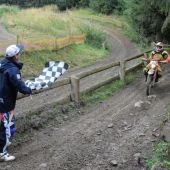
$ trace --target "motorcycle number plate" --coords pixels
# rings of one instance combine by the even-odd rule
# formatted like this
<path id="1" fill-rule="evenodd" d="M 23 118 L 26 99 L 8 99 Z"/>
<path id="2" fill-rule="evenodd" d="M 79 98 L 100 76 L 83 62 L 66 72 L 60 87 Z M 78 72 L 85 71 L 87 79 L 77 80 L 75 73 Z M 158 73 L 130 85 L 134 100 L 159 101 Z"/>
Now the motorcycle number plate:
<path id="1" fill-rule="evenodd" d="M 149 75 L 154 74 L 154 70 L 152 69 L 151 68 L 148 72 L 148 74 L 151 74 Z"/>

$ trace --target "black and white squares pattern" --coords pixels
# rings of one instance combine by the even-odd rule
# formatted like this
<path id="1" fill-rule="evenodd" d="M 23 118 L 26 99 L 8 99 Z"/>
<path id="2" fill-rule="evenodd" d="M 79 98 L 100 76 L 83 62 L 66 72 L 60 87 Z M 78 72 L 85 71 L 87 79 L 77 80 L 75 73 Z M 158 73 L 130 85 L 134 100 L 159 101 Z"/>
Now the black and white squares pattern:
<path id="1" fill-rule="evenodd" d="M 33 90 L 38 90 L 44 88 L 46 88 L 53 84 L 61 75 L 65 73 L 66 70 L 68 70 L 69 66 L 68 64 L 63 62 L 64 61 L 50 61 L 45 64 L 45 68 L 44 68 L 39 76 L 40 77 L 38 77 L 33 80 L 28 80 L 25 82 L 26 86 L 31 88 Z"/>

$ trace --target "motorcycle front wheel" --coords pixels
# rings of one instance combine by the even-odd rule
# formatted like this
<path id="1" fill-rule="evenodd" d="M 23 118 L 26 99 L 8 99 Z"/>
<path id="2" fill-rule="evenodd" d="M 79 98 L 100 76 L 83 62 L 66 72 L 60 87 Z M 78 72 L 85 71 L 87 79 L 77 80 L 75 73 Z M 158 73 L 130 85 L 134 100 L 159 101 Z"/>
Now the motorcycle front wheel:
<path id="1" fill-rule="evenodd" d="M 153 78 L 153 75 L 149 75 L 148 73 L 146 85 L 147 85 L 146 91 L 146 95 L 149 96 L 151 94 L 151 90 Z"/>

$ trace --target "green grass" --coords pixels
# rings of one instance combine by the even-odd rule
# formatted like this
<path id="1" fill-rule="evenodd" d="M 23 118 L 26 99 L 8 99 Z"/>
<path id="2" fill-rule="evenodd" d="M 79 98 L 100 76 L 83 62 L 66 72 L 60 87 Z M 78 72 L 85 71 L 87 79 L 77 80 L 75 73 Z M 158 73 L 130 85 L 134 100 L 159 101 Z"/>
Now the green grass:
<path id="1" fill-rule="evenodd" d="M 94 23 L 93 26 L 98 23 L 102 26 L 110 27 L 112 29 L 118 29 L 123 31 L 128 37 L 135 42 L 139 42 L 140 37 L 131 27 L 126 17 L 117 15 L 113 15 L 107 16 L 108 15 L 99 14 L 90 9 L 82 9 L 70 10 L 66 12 L 62 12 L 62 13 L 58 11 L 56 5 L 46 6 L 42 8 L 31 8 L 23 10 L 19 10 L 14 6 L 2 6 L 2 8 L 7 10 L 1 10 L 8 12 L 3 12 L 3 16 L 0 21 L 5 25 L 8 30 L 14 34 L 22 36 L 26 40 L 32 40 L 44 38 L 60 37 L 64 37 L 71 34 L 73 35 L 80 34 L 80 25 L 84 27 L 86 24 Z M 9 11 L 13 11 L 12 13 Z"/>
<path id="2" fill-rule="evenodd" d="M 22 72 L 23 77 L 34 77 L 38 75 L 40 75 L 39 74 L 43 67 L 44 69 L 44 64 L 49 61 L 63 61 L 69 64 L 70 68 L 78 68 L 92 64 L 102 59 L 107 56 L 108 52 L 108 51 L 103 48 L 98 49 L 87 44 L 83 44 L 79 45 L 73 45 L 62 49 L 58 51 L 54 51 L 46 50 L 40 51 L 26 52 L 22 54 L 20 59 L 24 64 L 24 66 Z"/>
<path id="3" fill-rule="evenodd" d="M 27 45 L 30 43 L 34 45 L 34 42 L 39 41 L 45 39 L 48 41 L 48 39 L 51 40 L 51 38 L 60 38 L 71 34 L 75 35 L 76 34 L 82 34 L 80 29 L 80 25 L 85 28 L 88 26 L 86 24 L 82 24 L 71 16 L 70 12 L 63 12 L 65 13 L 58 12 L 56 6 L 46 6 L 42 8 L 32 8 L 20 10 L 14 13 L 8 12 L 4 13 L 4 14 L 1 18 L 2 23 L 6 26 L 7 29 L 15 35 L 20 35 L 22 43 L 22 38 L 28 42 Z M 63 61 L 69 64 L 71 68 L 77 68 L 85 66 L 90 65 L 102 59 L 107 56 L 108 50 L 104 49 L 101 45 L 104 40 L 102 32 L 101 33 L 98 29 L 97 34 L 95 29 L 88 31 L 88 36 L 90 33 L 90 38 L 87 43 L 80 45 L 73 45 L 62 49 L 57 51 L 44 50 L 40 51 L 25 52 L 21 57 L 21 61 L 25 63 L 25 65 L 23 68 L 23 77 L 34 77 L 38 75 L 43 68 L 45 63 L 52 60 L 56 61 Z M 95 42 L 91 43 L 95 39 L 97 43 L 100 39 L 100 44 L 94 45 Z M 15 8 L 6 6 L 9 12 L 11 8 Z"/>
<path id="4" fill-rule="evenodd" d="M 84 9 L 68 11 L 64 13 L 58 12 L 56 6 L 48 6 L 41 8 L 31 8 L 19 11 L 15 13 L 5 13 L 1 19 L 9 31 L 17 35 L 21 35 L 26 40 L 32 43 L 37 40 L 37 41 L 45 38 L 60 37 L 72 34 L 77 34 L 81 32 L 80 27 L 87 28 L 88 22 L 83 23 L 79 20 L 85 19 L 94 21 L 94 25 L 90 24 L 93 28 L 97 20 L 101 25 L 112 26 L 109 28 L 121 28 L 128 27 L 128 23 L 125 22 L 121 17 L 117 16 L 109 16 L 98 14 L 88 9 Z M 90 65 L 102 59 L 107 56 L 108 52 L 106 49 L 101 48 L 101 43 L 105 40 L 104 35 L 99 31 L 88 29 L 89 41 L 86 42 L 89 44 L 77 45 L 73 45 L 69 47 L 60 50 L 56 52 L 47 50 L 31 52 L 23 54 L 21 59 L 25 64 L 23 71 L 23 77 L 33 77 L 40 74 L 39 73 L 44 66 L 45 62 L 52 60 L 60 60 L 64 61 L 69 64 L 72 68 L 76 68 L 85 66 Z M 94 42 L 99 42 L 100 39 L 100 44 L 94 44 Z"/>
<path id="5" fill-rule="evenodd" d="M 79 28 L 81 24 L 86 25 L 87 23 L 88 22 L 84 23 L 80 20 L 87 20 L 93 22 L 99 22 L 101 26 L 102 25 L 109 26 L 111 25 L 111 28 L 129 28 L 129 24 L 120 16 L 110 16 L 99 14 L 89 9 L 70 10 L 70 11 L 60 13 L 62 12 L 57 11 L 57 7 L 53 5 L 54 6 L 46 6 L 42 8 L 32 8 L 21 10 L 14 10 L 17 7 L 11 6 L 0 6 L 1 7 L 7 11 L 2 13 L 5 14 L 1 19 L 1 21 L 6 27 L 9 31 L 16 35 L 21 35 L 26 39 L 37 38 L 41 37 L 41 39 L 44 35 L 44 38 L 51 37 L 62 37 L 67 35 L 71 33 L 72 34 L 79 34 L 80 32 Z M 10 13 L 11 9 L 13 9 L 13 11 L 18 11 Z"/>
<path id="6" fill-rule="evenodd" d="M 4 14 L 2 19 L 1 17 L 2 22 L 6 27 L 9 31 L 16 35 L 20 35 L 20 36 L 24 37 L 24 39 L 30 40 L 31 38 L 38 39 L 50 37 L 64 37 L 70 34 L 70 29 L 72 32 L 72 34 L 76 34 L 80 33 L 77 27 L 72 25 L 70 22 L 70 18 L 67 12 L 63 13 L 57 12 L 56 6 L 45 6 L 47 7 L 39 8 L 32 8 L 21 10 L 17 13 L 13 14 L 9 13 L 5 15 Z"/>
<path id="7" fill-rule="evenodd" d="M 134 74 L 130 73 L 128 73 L 125 77 L 125 81 L 118 80 L 114 81 L 113 82 L 99 88 L 84 95 L 82 95 L 81 99 L 86 103 L 88 103 L 90 105 L 96 104 L 105 100 L 109 97 L 113 95 L 113 94 L 121 89 L 126 85 L 132 82 L 135 78 Z"/>
<path id="8" fill-rule="evenodd" d="M 151 158 L 147 160 L 147 169 L 150 170 L 154 168 L 152 167 L 160 167 L 170 169 L 170 142 L 160 141 L 154 146 L 154 148 Z M 170 106 L 168 106 L 166 110 L 165 117 L 163 121 L 169 119 L 170 113 Z M 164 122 L 163 125 L 164 127 Z"/>
<path id="9" fill-rule="evenodd" d="M 111 26 L 111 28 L 122 28 L 127 26 L 129 24 L 125 21 L 124 21 L 122 17 L 117 15 L 118 16 L 110 16 L 97 13 L 92 10 L 87 8 L 88 9 L 84 9 L 74 10 L 70 11 L 70 15 L 74 17 L 82 18 L 83 19 L 87 19 L 91 21 L 92 22 L 99 22 L 101 25 L 106 26 Z"/>
<path id="10" fill-rule="evenodd" d="M 168 106 L 166 112 L 166 114 L 169 118 L 170 116 L 170 106 Z"/>
<path id="11" fill-rule="evenodd" d="M 106 41 L 106 33 L 102 32 L 101 30 L 96 28 L 92 26 L 83 26 L 81 29 L 82 33 L 85 34 L 86 38 L 86 43 L 92 45 L 94 47 L 98 48 L 102 48 L 102 43 Z"/>
<path id="12" fill-rule="evenodd" d="M 122 15 L 118 15 L 114 14 L 109 16 L 101 14 L 99 14 L 95 12 L 90 9 L 80 9 L 78 10 L 73 10 L 69 13 L 71 13 L 71 16 L 83 19 L 90 21 L 91 24 L 95 25 L 96 22 L 101 24 L 100 25 L 102 26 L 113 29 L 117 29 L 123 33 L 126 36 L 140 48 L 142 49 L 140 50 L 146 50 L 146 46 L 145 48 L 143 47 L 147 45 L 146 44 L 146 42 L 140 40 L 143 39 L 134 29 L 131 25 L 127 17 Z"/>
<path id="13" fill-rule="evenodd" d="M 4 5 L 0 5 L 0 17 L 1 17 L 6 14 L 10 14 L 11 15 L 16 14 L 21 11 L 20 10 L 17 6 L 10 6 Z"/>
<path id="14" fill-rule="evenodd" d="M 170 169 L 170 143 L 168 142 L 164 142 L 162 141 L 157 144 L 155 146 L 151 159 L 150 158 L 147 162 L 147 169 L 150 170 L 155 166 L 159 167 L 166 168 Z"/>

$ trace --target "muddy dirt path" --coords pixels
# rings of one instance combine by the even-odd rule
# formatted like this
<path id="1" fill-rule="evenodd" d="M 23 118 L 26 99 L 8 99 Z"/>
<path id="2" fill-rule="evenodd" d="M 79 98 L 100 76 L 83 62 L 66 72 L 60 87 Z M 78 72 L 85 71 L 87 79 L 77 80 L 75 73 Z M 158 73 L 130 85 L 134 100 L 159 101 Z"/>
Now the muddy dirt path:
<path id="1" fill-rule="evenodd" d="M 142 170 L 146 169 L 145 165 L 145 161 L 150 154 L 154 143 L 157 139 L 153 133 L 156 133 L 155 129 L 157 129 L 162 121 L 162 117 L 166 107 L 170 102 L 169 98 L 170 92 L 169 86 L 170 82 L 170 70 L 167 66 L 167 71 L 161 81 L 154 90 L 155 98 L 148 99 L 145 95 L 145 82 L 141 70 L 137 75 L 136 81 L 132 85 L 128 86 L 105 101 L 89 108 L 84 108 L 83 114 L 70 121 L 66 121 L 61 125 L 55 124 L 55 120 L 50 122 L 48 127 L 36 131 L 32 130 L 32 137 L 21 145 L 12 148 L 12 153 L 17 157 L 16 161 L 9 163 L 1 163 L 0 169 L 23 170 L 29 170 L 33 169 L 38 170 L 42 169 L 49 170 Z M 122 58 L 126 58 L 136 54 L 139 52 L 133 44 L 131 43 L 117 31 L 110 31 L 110 36 L 112 40 L 113 49 L 111 55 L 103 63 Z M 18 115 L 31 110 L 36 104 L 35 110 L 51 103 L 56 103 L 58 96 L 57 91 L 52 90 L 42 94 L 35 95 L 31 101 L 28 97 L 17 102 L 17 109 Z M 69 72 L 64 76 L 68 76 L 101 64 L 102 62 L 101 62 L 94 65 Z M 94 77 L 90 78 L 84 82 L 84 86 L 88 85 L 89 81 L 93 81 Z M 101 75 L 97 75 L 96 80 L 101 78 Z M 60 95 L 62 96 L 61 88 Z"/>
<path id="2" fill-rule="evenodd" d="M 76 69 L 71 69 L 60 78 L 70 77 L 70 75 L 73 75 L 92 69 L 92 68 L 101 66 L 101 65 L 116 61 L 118 61 L 124 58 L 128 58 L 132 56 L 136 55 L 140 53 L 138 49 L 135 47 L 133 43 L 132 43 L 118 31 L 107 30 L 112 48 L 111 54 L 104 59 L 104 60 L 100 61 L 93 65 L 91 65 L 87 67 Z M 34 95 L 32 96 L 32 100 L 28 97 L 21 100 L 18 100 L 16 110 L 17 115 L 22 114 L 29 111 L 30 109 L 34 111 L 44 106 L 44 105 L 48 105 L 66 97 L 68 97 L 70 92 L 70 86 L 65 86 L 67 87 L 61 88 L 53 89 L 43 93 Z M 80 86 L 81 90 L 89 88 L 90 85 L 95 85 L 106 79 L 111 76 L 113 76 L 113 69 L 110 69 L 91 76 L 86 77 L 88 78 L 81 79 L 80 83 L 81 85 Z"/>
<path id="3" fill-rule="evenodd" d="M 153 93 L 157 96 L 155 97 L 149 98 L 145 96 L 145 84 L 142 73 L 138 72 L 136 80 L 132 85 L 128 86 L 102 103 L 87 109 L 83 114 L 74 120 L 65 122 L 63 125 L 59 126 L 52 122 L 48 125 L 48 127 L 39 131 L 34 131 L 33 137 L 28 141 L 20 146 L 17 146 L 13 151 L 17 157 L 16 161 L 9 164 L 3 163 L 1 165 L 1 169 L 5 169 L 7 167 L 8 169 L 25 170 L 35 169 L 36 170 L 42 169 L 57 170 L 142 170 L 146 169 L 145 165 L 145 161 L 152 151 L 154 142 L 157 141 L 157 137 L 155 137 L 155 133 L 158 133 L 156 129 L 160 126 L 165 109 L 170 102 L 169 98 L 170 94 L 169 83 L 170 85 L 170 69 L 166 68 L 167 71 L 162 79 L 154 89 Z M 111 162 L 116 162 L 117 166 L 114 166 Z M 138 157 L 140 157 L 140 162 L 138 158 Z"/>
<path id="4" fill-rule="evenodd" d="M 0 53 L 3 54 L 4 54 L 5 51 L 7 46 L 11 45 L 12 44 L 16 44 L 16 40 L 17 40 L 16 36 L 15 36 L 12 34 L 6 31 L 6 30 L 2 24 L 0 22 Z"/>

